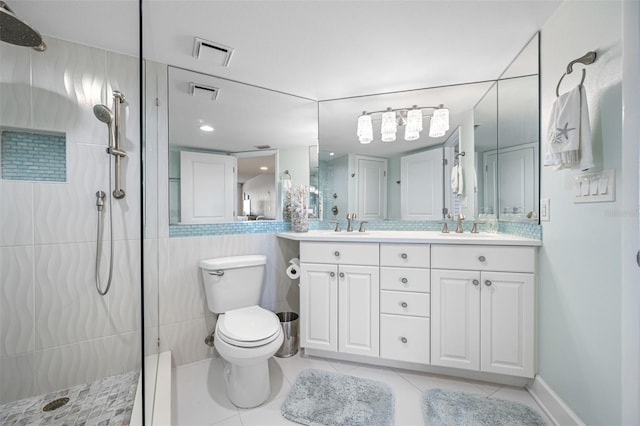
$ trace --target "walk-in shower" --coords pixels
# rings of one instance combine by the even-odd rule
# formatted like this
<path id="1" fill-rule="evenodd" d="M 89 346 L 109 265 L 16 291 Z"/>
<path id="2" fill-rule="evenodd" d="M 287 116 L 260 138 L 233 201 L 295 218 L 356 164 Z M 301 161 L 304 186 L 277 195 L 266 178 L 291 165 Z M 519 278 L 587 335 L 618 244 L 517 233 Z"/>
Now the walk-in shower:
<path id="1" fill-rule="evenodd" d="M 112 193 L 113 198 L 120 199 L 125 198 L 125 192 L 121 186 L 121 158 L 126 156 L 126 152 L 120 147 L 121 133 L 121 105 L 126 101 L 126 97 L 120 92 L 114 89 L 113 94 L 113 106 L 115 113 L 110 110 L 107 106 L 100 104 L 94 106 L 93 111 L 96 118 L 108 126 L 108 134 L 109 142 L 106 152 L 111 156 L 115 156 L 115 188 Z M 113 274 L 114 247 L 113 240 L 113 218 L 111 197 L 109 199 L 109 207 L 108 211 L 109 217 L 110 246 L 109 269 L 106 287 L 103 290 L 100 278 L 100 270 L 104 222 L 102 218 L 104 210 L 106 195 L 104 191 L 98 190 L 96 193 L 96 206 L 98 216 L 96 238 L 95 281 L 97 292 L 103 296 L 107 294 L 111 285 Z M 111 161 L 109 161 L 109 186 L 111 191 L 111 183 L 112 179 L 111 168 Z"/>
<path id="2" fill-rule="evenodd" d="M 46 45 L 38 31 L 33 28 L 29 24 L 17 17 L 5 2 L 0 1 L 0 40 L 16 45 L 30 47 L 38 51 L 42 51 L 46 50 Z"/>

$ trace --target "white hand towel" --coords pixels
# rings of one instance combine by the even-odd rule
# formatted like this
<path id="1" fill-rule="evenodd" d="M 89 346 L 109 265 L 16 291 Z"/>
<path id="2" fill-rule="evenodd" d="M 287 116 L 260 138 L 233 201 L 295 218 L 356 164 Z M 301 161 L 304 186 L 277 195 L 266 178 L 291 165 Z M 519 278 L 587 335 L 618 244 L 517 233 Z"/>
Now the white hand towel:
<path id="1" fill-rule="evenodd" d="M 463 170 L 461 165 L 459 161 L 457 168 L 458 178 L 458 188 L 457 195 L 463 195 L 463 191 L 464 187 L 463 182 L 464 182 L 463 175 Z"/>
<path id="2" fill-rule="evenodd" d="M 452 193 L 456 194 L 458 193 L 459 181 L 459 176 L 458 167 L 460 167 L 456 164 L 452 167 L 451 176 L 451 189 Z"/>
<path id="3" fill-rule="evenodd" d="M 555 166 L 557 170 L 579 166 L 582 171 L 594 167 L 591 140 L 591 133 L 586 95 L 583 86 L 578 86 L 557 98 L 552 107 L 547 136 L 547 147 L 544 164 L 548 166 Z"/>

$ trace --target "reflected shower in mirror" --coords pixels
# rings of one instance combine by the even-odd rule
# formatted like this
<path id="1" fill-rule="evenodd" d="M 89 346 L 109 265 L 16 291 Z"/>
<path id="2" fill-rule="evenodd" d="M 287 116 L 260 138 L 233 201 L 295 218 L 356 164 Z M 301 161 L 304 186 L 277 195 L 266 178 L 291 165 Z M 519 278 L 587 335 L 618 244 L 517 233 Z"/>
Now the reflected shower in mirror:
<path id="1" fill-rule="evenodd" d="M 216 223 L 243 220 L 282 220 L 282 212 L 280 176 L 288 169 L 293 186 L 310 185 L 310 146 L 317 146 L 317 107 L 315 101 L 196 72 L 169 66 L 168 70 L 169 100 L 169 150 L 170 224 Z"/>

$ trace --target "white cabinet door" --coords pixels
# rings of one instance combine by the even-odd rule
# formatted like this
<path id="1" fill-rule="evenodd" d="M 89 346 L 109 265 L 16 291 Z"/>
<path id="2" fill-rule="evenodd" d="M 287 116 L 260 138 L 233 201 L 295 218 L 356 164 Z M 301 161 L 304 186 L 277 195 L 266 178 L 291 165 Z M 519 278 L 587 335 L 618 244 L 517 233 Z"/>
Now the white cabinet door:
<path id="1" fill-rule="evenodd" d="M 338 269 L 339 273 L 338 285 L 339 313 L 339 340 L 338 351 L 345 353 L 378 357 L 379 353 L 379 267 L 363 266 L 340 265 Z M 318 302 L 313 300 L 314 305 Z"/>
<path id="2" fill-rule="evenodd" d="M 435 365 L 472 370 L 480 370 L 480 273 L 471 271 L 434 270 L 431 277 L 431 363 Z"/>
<path id="3" fill-rule="evenodd" d="M 337 322 L 338 314 L 337 310 L 338 306 L 338 280 L 337 265 L 301 263 L 300 290 L 300 343 L 301 347 L 333 351 L 337 351 L 338 347 L 337 341 L 338 331 Z"/>
<path id="4" fill-rule="evenodd" d="M 533 377 L 534 333 L 534 279 L 533 274 L 520 273 L 485 272 L 481 273 L 481 315 L 480 319 L 481 327 L 481 371 L 528 377 Z"/>
<path id="5" fill-rule="evenodd" d="M 202 223 L 229 222 L 235 220 L 235 202 L 237 159 L 231 156 L 182 151 L 180 155 L 180 197 L 181 215 L 180 222 L 193 224 Z"/>
<path id="6" fill-rule="evenodd" d="M 401 157 L 401 219 L 424 220 L 440 220 L 443 216 L 444 197 L 443 186 L 443 149 L 439 148 Z"/>

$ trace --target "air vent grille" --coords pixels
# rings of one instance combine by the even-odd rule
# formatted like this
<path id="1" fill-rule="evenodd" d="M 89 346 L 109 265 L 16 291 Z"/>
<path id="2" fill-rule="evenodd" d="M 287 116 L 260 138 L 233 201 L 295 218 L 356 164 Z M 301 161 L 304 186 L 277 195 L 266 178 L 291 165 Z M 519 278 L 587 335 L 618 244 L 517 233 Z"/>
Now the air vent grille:
<path id="1" fill-rule="evenodd" d="M 260 150 L 271 149 L 271 146 L 269 145 L 257 145 L 253 147 L 255 147 L 255 148 Z"/>
<path id="2" fill-rule="evenodd" d="M 217 99 L 219 92 L 219 88 L 218 88 L 212 86 L 208 86 L 193 82 L 189 83 L 189 93 L 193 96 L 198 97 L 202 97 L 212 101 Z"/>
<path id="3" fill-rule="evenodd" d="M 221 66 L 228 67 L 234 48 L 196 37 L 194 43 L 193 55 L 195 59 L 216 63 Z"/>

